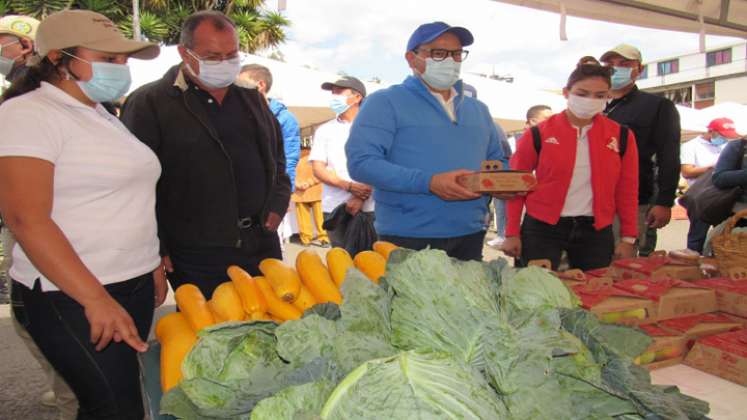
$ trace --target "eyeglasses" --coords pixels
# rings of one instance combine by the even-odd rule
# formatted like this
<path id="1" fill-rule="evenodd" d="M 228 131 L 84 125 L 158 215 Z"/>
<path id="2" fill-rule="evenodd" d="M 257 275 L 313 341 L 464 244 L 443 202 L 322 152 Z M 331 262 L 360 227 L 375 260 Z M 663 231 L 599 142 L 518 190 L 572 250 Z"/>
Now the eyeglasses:
<path id="1" fill-rule="evenodd" d="M 187 49 L 185 50 L 194 58 L 199 61 L 208 66 L 217 65 L 221 64 L 224 61 L 230 61 L 239 60 L 239 52 L 235 53 L 230 56 L 223 58 L 209 57 L 211 58 L 203 58 L 199 56 L 191 50 Z"/>
<path id="2" fill-rule="evenodd" d="M 451 56 L 455 61 L 460 62 L 465 60 L 469 54 L 469 50 L 453 50 L 439 49 L 421 50 L 417 49 L 413 51 L 418 53 L 422 51 L 429 53 L 429 57 L 435 61 L 442 61 Z"/>

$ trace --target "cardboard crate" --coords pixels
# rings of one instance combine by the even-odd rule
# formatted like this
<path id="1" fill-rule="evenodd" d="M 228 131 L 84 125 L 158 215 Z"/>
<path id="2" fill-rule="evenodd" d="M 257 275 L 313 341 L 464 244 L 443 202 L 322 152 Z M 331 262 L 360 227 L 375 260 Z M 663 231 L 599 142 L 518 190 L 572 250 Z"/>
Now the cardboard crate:
<path id="1" fill-rule="evenodd" d="M 670 278 L 679 280 L 692 281 L 702 279 L 703 275 L 699 265 L 678 263 L 664 255 L 658 254 L 654 256 L 643 258 L 622 259 L 613 262 L 612 269 L 612 276 L 616 278 L 627 279 Z"/>
<path id="2" fill-rule="evenodd" d="M 653 322 L 656 318 L 656 304 L 649 299 L 642 297 L 612 286 L 612 280 L 608 278 L 599 278 L 590 280 L 586 283 L 573 286 L 571 290 L 578 296 L 582 303 L 582 307 L 593 313 L 603 322 L 630 325 L 636 325 Z"/>
<path id="3" fill-rule="evenodd" d="M 719 311 L 729 313 L 741 317 L 747 318 L 747 281 L 741 280 L 733 280 L 729 278 L 721 277 L 720 278 L 704 279 L 697 282 L 697 284 L 706 286 L 716 291 L 717 304 Z"/>
<path id="4" fill-rule="evenodd" d="M 747 328 L 736 331 L 710 336 L 699 339 L 687 355 L 684 362 L 687 365 L 747 387 Z"/>
<path id="5" fill-rule="evenodd" d="M 463 186 L 471 191 L 479 193 L 510 193 L 529 192 L 536 186 L 537 181 L 533 173 L 529 171 L 525 171 L 503 170 L 503 165 L 501 161 L 483 161 L 481 167 L 481 171 L 476 173 L 462 176 L 458 178 L 458 182 Z"/>
<path id="6" fill-rule="evenodd" d="M 692 347 L 697 339 L 704 337 L 742 329 L 743 327 L 742 323 L 731 318 L 723 314 L 715 313 L 703 314 L 662 321 L 658 322 L 661 327 L 686 337 L 688 348 Z"/>
<path id="7" fill-rule="evenodd" d="M 674 365 L 681 363 L 687 351 L 687 339 L 684 335 L 664 328 L 659 325 L 655 324 L 645 324 L 638 327 L 653 339 L 652 343 L 635 361 L 650 370 L 653 370 Z M 641 363 L 642 361 L 648 363 Z"/>
<path id="8" fill-rule="evenodd" d="M 635 279 L 625 280 L 614 283 L 614 287 L 618 288 L 632 294 L 655 302 L 655 308 L 656 320 L 665 320 L 717 311 L 715 291 L 705 287 L 678 280 L 664 278 L 656 280 Z"/>

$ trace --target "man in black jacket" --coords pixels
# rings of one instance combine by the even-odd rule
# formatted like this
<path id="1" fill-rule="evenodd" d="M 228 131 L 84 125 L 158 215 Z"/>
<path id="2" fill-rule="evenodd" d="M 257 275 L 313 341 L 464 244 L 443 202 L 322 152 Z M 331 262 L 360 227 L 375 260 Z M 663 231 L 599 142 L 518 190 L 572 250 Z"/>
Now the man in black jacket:
<path id="1" fill-rule="evenodd" d="M 157 213 L 164 266 L 173 289 L 184 283 L 195 283 L 209 300 L 216 286 L 227 280 L 226 269 L 231 264 L 239 265 L 253 275 L 259 275 L 258 264 L 264 258 L 283 258 L 276 230 L 287 209 L 290 195 L 290 183 L 286 172 L 281 129 L 263 98 L 255 89 L 246 89 L 233 84 L 240 68 L 237 32 L 233 22 L 222 13 L 203 10 L 192 15 L 184 23 L 178 48 L 183 63 L 170 69 L 163 78 L 140 88 L 131 94 L 123 108 L 122 121 L 142 141 L 149 145 L 159 157 L 163 172 L 157 188 Z"/>
<path id="2" fill-rule="evenodd" d="M 656 241 L 655 229 L 660 229 L 669 223 L 679 178 L 680 162 L 679 158 L 680 136 L 680 122 L 679 115 L 673 103 L 668 99 L 638 90 L 635 81 L 643 70 L 641 52 L 633 46 L 622 44 L 603 54 L 600 61 L 615 69 L 612 78 L 612 99 L 604 112 L 609 118 L 632 129 L 635 135 L 639 156 L 639 227 L 638 248 L 643 257 L 655 249 Z"/>

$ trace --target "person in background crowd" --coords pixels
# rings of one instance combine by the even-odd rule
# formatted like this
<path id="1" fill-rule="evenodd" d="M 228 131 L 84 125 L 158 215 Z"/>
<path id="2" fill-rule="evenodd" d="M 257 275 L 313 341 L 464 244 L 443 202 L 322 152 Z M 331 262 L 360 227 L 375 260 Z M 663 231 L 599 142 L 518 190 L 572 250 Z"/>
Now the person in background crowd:
<path id="1" fill-rule="evenodd" d="M 726 145 L 728 140 L 736 139 L 740 137 L 735 131 L 733 121 L 727 118 L 718 118 L 709 123 L 707 132 L 687 142 L 681 146 L 680 158 L 682 175 L 690 186 L 697 181 L 699 177 L 715 166 L 720 154 Z M 687 248 L 701 254 L 710 225 L 688 214 L 690 223 L 687 238 Z"/>
<path id="2" fill-rule="evenodd" d="M 157 44 L 127 40 L 107 17 L 90 11 L 68 10 L 49 15 L 37 28 L 35 64 L 5 92 L 0 112 L 0 125 L 5 130 L 0 140 L 0 205 L 6 223 L 18 241 L 11 268 L 13 309 L 16 320 L 26 329 L 49 362 L 75 393 L 79 404 L 77 419 L 142 419 L 144 415 L 136 352 L 144 352 L 155 308 L 166 298 L 167 284 L 160 263 L 155 213 L 155 188 L 161 169 L 156 156 L 100 105 L 124 94 L 132 83 L 127 58 L 153 59 L 160 53 Z"/>
<path id="3" fill-rule="evenodd" d="M 723 189 L 733 188 L 739 186 L 743 188 L 744 193 L 737 200 L 733 209 L 734 213 L 747 209 L 747 138 L 743 137 L 740 139 L 738 134 L 735 138 L 729 127 L 725 127 L 728 131 L 723 135 L 729 140 L 719 156 L 715 166 L 712 180 L 714 185 L 718 188 Z M 744 219 L 739 221 L 738 226 L 744 227 L 746 224 Z"/>
<path id="4" fill-rule="evenodd" d="M 381 239 L 412 249 L 436 248 L 444 250 L 452 257 L 464 260 L 481 260 L 490 197 L 470 191 L 458 182 L 459 177 L 479 170 L 484 160 L 507 160 L 501 149 L 500 138 L 506 136 L 496 126 L 485 104 L 464 94 L 460 74 L 461 64 L 469 53 L 462 48 L 473 43 L 473 35 L 466 28 L 450 26 L 442 21 L 420 25 L 407 41 L 405 58 L 413 73 L 402 83 L 374 93 L 367 100 L 353 125 L 347 145 L 348 167 L 353 178 L 372 185 L 376 202 L 376 229 Z"/>
<path id="5" fill-rule="evenodd" d="M 39 23 L 39 21 L 31 17 L 16 15 L 8 15 L 0 18 L 0 74 L 4 77 L 6 81 L 12 83 L 26 73 L 26 61 L 33 54 L 34 46 L 34 39 Z"/>
<path id="6" fill-rule="evenodd" d="M 278 121 L 282 131 L 286 164 L 286 172 L 289 178 L 292 192 L 295 186 L 296 170 L 299 161 L 301 150 L 301 141 L 299 124 L 296 118 L 283 103 L 276 99 L 267 97 L 273 85 L 273 76 L 267 67 L 257 64 L 248 64 L 241 67 L 239 75 L 239 83 L 243 82 L 248 86 L 255 87 L 268 102 L 269 108 Z M 288 213 L 286 215 L 278 228 L 281 244 L 286 243 L 292 234 Z"/>
<path id="7" fill-rule="evenodd" d="M 299 239 L 304 246 L 310 245 L 314 237 L 314 228 L 316 228 L 317 238 L 314 243 L 322 247 L 329 247 L 330 241 L 327 233 L 323 227 L 324 217 L 322 207 L 322 185 L 318 179 L 314 177 L 313 172 L 309 158 L 309 149 L 307 148 L 302 151 L 302 157 L 298 164 L 295 190 L 291 197 L 292 201 L 296 203 L 296 211 L 299 233 Z"/>
<path id="8" fill-rule="evenodd" d="M 13 15 L 0 18 L 0 73 L 11 83 L 21 78 L 28 70 L 26 63 L 33 53 L 34 43 L 39 21 L 30 17 Z M 40 401 L 44 406 L 55 407 L 59 410 L 58 420 L 64 420 L 75 419 L 78 409 L 76 397 L 61 377 L 55 373 L 54 369 L 49 363 L 24 327 L 15 319 L 14 311 L 10 311 L 14 329 L 47 376 L 49 389 L 42 394 Z M 15 240 L 8 228 L 0 228 L 0 239 L 2 240 L 3 258 L 0 268 L 0 303 L 8 303 L 10 282 L 8 272 L 12 264 L 12 250 L 15 244 Z"/>
<path id="9" fill-rule="evenodd" d="M 525 129 L 528 129 L 539 124 L 547 119 L 553 115 L 552 110 L 548 105 L 535 105 L 531 107 L 527 110 L 526 116 Z M 518 139 L 518 135 L 516 136 L 511 136 L 508 140 L 509 144 L 511 148 L 511 154 L 515 153 L 516 149 L 516 143 Z"/>
<path id="10" fill-rule="evenodd" d="M 505 238 L 506 218 L 506 201 L 495 198 L 493 199 L 494 213 L 493 217 L 496 230 L 496 238 L 487 241 L 487 245 L 497 249 L 500 249 Z M 503 155 L 507 158 L 510 158 L 513 153 L 510 145 L 508 141 L 505 137 L 500 138 L 500 144 Z M 498 125 L 496 129 L 501 129 Z"/>
<path id="11" fill-rule="evenodd" d="M 323 83 L 320 88 L 331 92 L 330 107 L 336 115 L 336 118 L 320 126 L 314 135 L 313 143 L 309 157 L 313 170 L 313 175 L 323 183 L 322 204 L 325 220 L 340 205 L 344 203 L 349 214 L 355 215 L 361 212 L 368 217 L 373 218 L 374 202 L 371 198 L 371 187 L 357 181 L 348 173 L 347 158 L 345 148 L 352 124 L 358 115 L 361 104 L 366 96 L 366 89 L 363 83 L 356 78 L 347 76 L 336 81 Z M 347 226 L 339 226 L 328 231 L 332 246 L 343 247 Z"/>
<path id="12" fill-rule="evenodd" d="M 538 182 L 534 190 L 509 202 L 507 237 L 503 249 L 506 254 L 521 259 L 521 266 L 532 260 L 548 259 L 557 270 L 563 250 L 567 252 L 570 266 L 584 271 L 609 266 L 613 258 L 625 258 L 634 256 L 637 231 L 638 154 L 634 134 L 628 132 L 626 141 L 622 141 L 624 128 L 602 114 L 609 94 L 611 69 L 602 66 L 592 57 L 583 57 L 571 75 L 563 92 L 568 101 L 568 108 L 537 126 L 540 135 L 537 143 L 531 130 L 526 132 L 517 144 L 517 151 L 511 160 L 511 169 L 535 171 Z M 616 215 L 620 218 L 623 238 L 616 247 L 611 225 Z M 527 211 L 520 228 L 521 215 L 525 207 Z"/>
<path id="13" fill-rule="evenodd" d="M 290 185 L 285 163 L 283 137 L 278 123 L 261 94 L 255 89 L 245 89 L 234 84 L 240 69 L 239 44 L 234 22 L 222 13 L 215 11 L 199 11 L 184 20 L 178 50 L 183 62 L 169 69 L 163 78 L 139 88 L 130 95 L 122 110 L 122 120 L 133 133 L 156 152 L 164 168 L 157 190 L 157 212 L 163 260 L 172 289 L 189 282 L 197 285 L 208 300 L 218 285 L 228 280 L 226 266 L 238 265 L 253 275 L 259 275 L 258 263 L 266 258 L 282 258 L 277 229 L 290 203 Z"/>
<path id="14" fill-rule="evenodd" d="M 639 187 L 638 198 L 639 208 L 638 231 L 638 246 L 641 256 L 655 249 L 655 236 L 647 237 L 647 229 L 660 229 L 669 223 L 679 178 L 680 117 L 674 105 L 669 99 L 638 90 L 635 82 L 643 70 L 641 52 L 636 48 L 626 44 L 620 44 L 602 55 L 600 61 L 613 69 L 611 95 L 612 99 L 605 109 L 605 115 L 618 123 L 630 128 L 634 131 L 639 154 Z"/>

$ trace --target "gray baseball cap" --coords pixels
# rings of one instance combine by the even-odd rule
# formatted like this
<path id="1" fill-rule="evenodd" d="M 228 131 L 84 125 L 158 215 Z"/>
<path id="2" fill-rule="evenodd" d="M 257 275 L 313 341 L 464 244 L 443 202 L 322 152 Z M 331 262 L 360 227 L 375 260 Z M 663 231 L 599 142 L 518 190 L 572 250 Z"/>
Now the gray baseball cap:
<path id="1" fill-rule="evenodd" d="M 321 85 L 321 89 L 326 90 L 332 90 L 334 87 L 349 88 L 358 92 L 364 97 L 366 96 L 366 89 L 364 84 L 358 79 L 354 77 L 349 76 L 345 76 L 334 82 L 326 82 Z"/>

